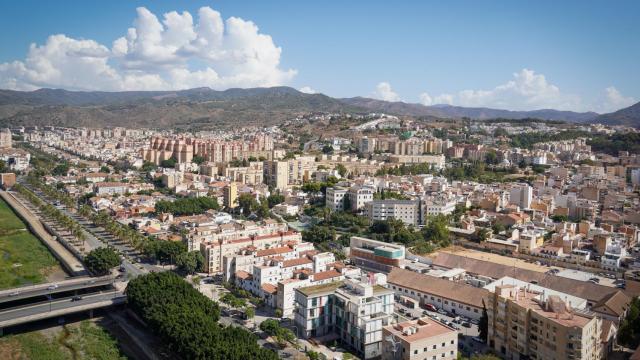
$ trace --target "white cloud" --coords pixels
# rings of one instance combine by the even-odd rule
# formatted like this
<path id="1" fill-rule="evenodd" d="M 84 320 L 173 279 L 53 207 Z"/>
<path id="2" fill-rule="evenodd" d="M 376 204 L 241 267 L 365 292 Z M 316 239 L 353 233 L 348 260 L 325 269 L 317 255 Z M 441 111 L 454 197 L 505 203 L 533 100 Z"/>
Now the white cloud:
<path id="1" fill-rule="evenodd" d="M 316 94 L 317 92 L 317 91 L 309 86 L 304 86 L 299 89 L 300 93 L 301 92 L 309 94 Z"/>
<path id="2" fill-rule="evenodd" d="M 382 100 L 387 101 L 393 101 L 393 102 L 401 100 L 399 95 L 392 90 L 390 83 L 386 82 L 381 82 L 376 86 L 376 90 L 372 93 L 372 97 Z"/>
<path id="3" fill-rule="evenodd" d="M 433 100 L 431 96 L 428 93 L 424 92 L 419 95 L 419 103 L 426 106 L 429 106 L 433 104 Z"/>
<path id="4" fill-rule="evenodd" d="M 95 41 L 73 39 L 61 34 L 51 35 L 43 45 L 31 44 L 25 60 L 0 64 L 0 87 L 22 90 L 30 90 L 42 87 L 51 87 L 81 90 L 141 90 L 180 89 L 206 86 L 217 89 L 234 87 L 275 86 L 288 83 L 297 73 L 291 69 L 285 70 L 280 67 L 281 48 L 276 46 L 269 35 L 262 34 L 253 22 L 234 17 L 223 20 L 220 13 L 208 7 L 201 8 L 198 12 L 198 21 L 194 22 L 192 15 L 188 12 L 179 13 L 174 11 L 164 14 L 161 21 L 145 7 L 139 7 L 132 27 L 127 30 L 126 35 L 115 40 L 110 48 Z"/>
<path id="5" fill-rule="evenodd" d="M 610 86 L 605 89 L 605 101 L 602 107 L 602 112 L 612 112 L 632 105 L 637 102 L 633 97 L 627 97 L 622 95 L 614 86 Z"/>
<path id="6" fill-rule="evenodd" d="M 563 93 L 556 85 L 549 83 L 544 75 L 528 69 L 522 69 L 521 71 L 513 74 L 513 79 L 492 89 L 482 90 L 463 90 L 455 94 L 442 94 L 432 98 L 426 93 L 419 94 L 420 102 L 424 104 L 426 100 L 431 100 L 431 104 L 446 104 L 470 107 L 487 107 L 514 110 L 530 110 L 550 108 L 561 110 L 583 110 L 583 105 L 580 98 L 576 95 Z"/>

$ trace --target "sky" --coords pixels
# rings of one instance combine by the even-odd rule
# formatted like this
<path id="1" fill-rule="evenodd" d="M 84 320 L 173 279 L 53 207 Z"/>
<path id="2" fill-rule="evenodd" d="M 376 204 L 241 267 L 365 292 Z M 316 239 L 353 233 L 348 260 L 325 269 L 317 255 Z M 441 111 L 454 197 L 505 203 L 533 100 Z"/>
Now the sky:
<path id="1" fill-rule="evenodd" d="M 429 105 L 441 104 L 521 110 L 551 108 L 562 110 L 607 112 L 628 106 L 640 100 L 640 1 L 372 1 L 124 1 L 40 1 L 23 0 L 0 3 L 0 89 L 33 90 L 44 87 L 77 90 L 173 90 L 206 86 L 220 90 L 233 87 L 291 86 L 304 92 L 316 92 L 335 97 L 361 96 Z"/>

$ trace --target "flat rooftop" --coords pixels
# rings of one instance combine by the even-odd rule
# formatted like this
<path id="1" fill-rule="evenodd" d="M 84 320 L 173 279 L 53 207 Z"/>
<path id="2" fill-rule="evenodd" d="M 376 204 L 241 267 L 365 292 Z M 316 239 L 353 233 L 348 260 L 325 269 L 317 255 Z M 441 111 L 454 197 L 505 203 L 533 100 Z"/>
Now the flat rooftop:
<path id="1" fill-rule="evenodd" d="M 325 293 L 333 293 L 337 289 L 345 283 L 342 281 L 336 281 L 330 283 L 299 288 L 295 290 L 307 296 L 317 295 Z"/>

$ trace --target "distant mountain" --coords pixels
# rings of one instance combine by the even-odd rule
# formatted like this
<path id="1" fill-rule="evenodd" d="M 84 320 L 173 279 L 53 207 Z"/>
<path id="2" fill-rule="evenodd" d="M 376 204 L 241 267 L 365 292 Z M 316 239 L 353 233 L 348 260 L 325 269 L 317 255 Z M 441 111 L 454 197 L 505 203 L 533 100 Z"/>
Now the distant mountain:
<path id="1" fill-rule="evenodd" d="M 306 94 L 289 87 L 274 87 L 270 88 L 231 89 L 218 91 L 206 87 L 179 91 L 83 92 L 57 89 L 44 89 L 28 92 L 0 90 L 0 127 L 22 125 L 84 126 L 91 127 L 117 126 L 192 129 L 245 126 L 249 125 L 270 126 L 297 115 L 310 112 L 381 112 L 398 115 L 446 118 L 459 118 L 466 117 L 479 120 L 499 118 L 513 119 L 534 118 L 575 122 L 590 122 L 598 118 L 598 114 L 592 112 L 582 113 L 547 109 L 531 111 L 514 111 L 485 108 L 470 108 L 446 105 L 427 106 L 401 102 L 390 102 L 361 97 L 338 99 L 321 94 Z"/>
<path id="2" fill-rule="evenodd" d="M 601 115 L 596 118 L 595 121 L 601 123 L 611 125 L 625 125 L 640 128 L 640 101 L 638 103 L 611 113 Z"/>
<path id="3" fill-rule="evenodd" d="M 289 87 L 234 89 L 218 91 L 207 88 L 199 88 L 180 91 L 90 92 L 80 92 L 55 89 L 42 89 L 30 92 L 0 90 L 0 126 L 32 125 L 81 126 L 93 127 L 112 126 L 130 126 L 163 128 L 170 127 L 186 129 L 245 126 L 251 125 L 266 126 L 274 125 L 299 114 L 318 111 L 339 112 L 363 112 L 368 110 L 349 105 L 322 94 L 306 94 Z"/>
<path id="4" fill-rule="evenodd" d="M 535 118 L 546 120 L 558 120 L 572 122 L 589 122 L 596 118 L 598 114 L 594 112 L 586 112 L 582 113 L 567 111 L 560 111 L 551 109 L 547 109 L 528 111 L 515 111 L 486 108 L 475 108 L 446 105 L 442 105 L 425 106 L 420 104 L 399 102 L 389 102 L 380 100 L 358 97 L 352 98 L 340 99 L 344 102 L 354 106 L 367 108 L 372 111 L 377 111 L 401 115 L 422 116 L 431 116 L 445 118 L 460 118 L 465 117 L 473 119 L 482 120 L 499 118 L 512 119 Z"/>

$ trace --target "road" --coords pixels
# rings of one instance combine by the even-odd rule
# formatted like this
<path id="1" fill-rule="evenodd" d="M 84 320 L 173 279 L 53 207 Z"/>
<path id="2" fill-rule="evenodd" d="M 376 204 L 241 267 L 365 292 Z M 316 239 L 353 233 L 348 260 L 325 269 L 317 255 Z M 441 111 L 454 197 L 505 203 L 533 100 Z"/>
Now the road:
<path id="1" fill-rule="evenodd" d="M 122 292 L 114 291 L 106 291 L 102 292 L 83 296 L 80 300 L 74 301 L 70 298 L 58 299 L 17 307 L 0 312 L 0 328 L 26 322 L 39 320 L 50 317 L 58 316 L 90 309 L 100 307 L 100 305 L 107 306 L 113 301 L 120 302 L 124 302 L 125 296 Z"/>
<path id="2" fill-rule="evenodd" d="M 69 291 L 71 291 L 83 289 L 108 285 L 113 283 L 115 277 L 111 276 L 105 276 L 101 277 L 95 278 L 84 277 L 61 281 L 54 283 L 55 289 L 48 289 L 53 285 L 50 283 L 32 285 L 9 289 L 0 291 L 0 303 L 22 299 Z"/>
<path id="3" fill-rule="evenodd" d="M 144 274 L 151 271 L 163 271 L 163 269 L 152 264 L 137 263 L 134 259 L 138 256 L 137 252 L 116 239 L 102 228 L 96 226 L 90 221 L 73 212 L 69 211 L 65 206 L 60 205 L 55 207 L 80 224 L 83 228 L 86 237 L 85 246 L 89 251 L 93 249 L 99 248 L 107 246 L 111 246 L 124 255 L 121 263 L 129 276 L 134 277 Z M 19 183 L 28 188 L 43 200 L 53 205 L 55 204 L 38 190 L 31 187 L 31 185 L 21 179 Z"/>

